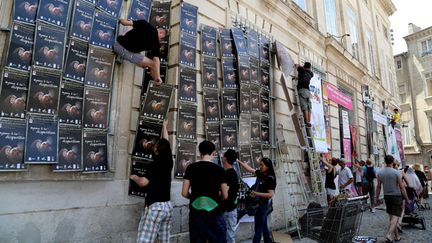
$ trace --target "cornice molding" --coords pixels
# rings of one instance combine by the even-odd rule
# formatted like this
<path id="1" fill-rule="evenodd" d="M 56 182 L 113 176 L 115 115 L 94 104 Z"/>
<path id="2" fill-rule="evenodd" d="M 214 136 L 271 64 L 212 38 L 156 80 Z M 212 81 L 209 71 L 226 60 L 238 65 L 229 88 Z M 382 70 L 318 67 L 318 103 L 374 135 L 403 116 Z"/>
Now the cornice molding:
<path id="1" fill-rule="evenodd" d="M 432 26 L 430 27 L 429 27 L 420 31 L 414 33 L 406 36 L 404 37 L 405 41 L 411 41 L 416 40 L 420 38 L 428 36 L 432 36 Z"/>
<path id="2" fill-rule="evenodd" d="M 379 2 L 382 6 L 385 11 L 388 15 L 389 16 L 393 15 L 396 11 L 397 10 L 395 6 L 391 0 L 379 0 Z"/>

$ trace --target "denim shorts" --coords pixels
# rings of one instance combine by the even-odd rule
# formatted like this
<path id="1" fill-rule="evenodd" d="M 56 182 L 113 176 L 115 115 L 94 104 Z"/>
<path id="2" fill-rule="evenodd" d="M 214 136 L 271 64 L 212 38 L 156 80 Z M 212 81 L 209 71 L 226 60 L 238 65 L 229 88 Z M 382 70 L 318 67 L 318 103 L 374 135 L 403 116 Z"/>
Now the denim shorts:
<path id="1" fill-rule="evenodd" d="M 138 64 L 144 59 L 144 55 L 143 55 L 140 53 L 135 53 L 131 52 L 126 49 L 120 44 L 117 42 L 116 41 L 113 47 L 114 50 L 117 54 L 118 55 L 124 59 L 130 61 L 131 63 Z"/>

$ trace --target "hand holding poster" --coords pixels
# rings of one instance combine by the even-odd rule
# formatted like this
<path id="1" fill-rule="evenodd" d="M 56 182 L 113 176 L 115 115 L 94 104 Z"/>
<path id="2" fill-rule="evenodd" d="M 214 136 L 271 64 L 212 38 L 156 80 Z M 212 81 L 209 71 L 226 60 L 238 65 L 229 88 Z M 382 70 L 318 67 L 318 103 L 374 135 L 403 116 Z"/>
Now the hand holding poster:
<path id="1" fill-rule="evenodd" d="M 151 164 L 151 162 L 142 160 L 136 158 L 132 158 L 131 161 L 131 175 L 136 175 L 140 177 L 146 177 L 149 171 Z M 131 180 L 129 180 L 129 185 L 128 194 L 133 196 L 144 197 L 148 188 L 139 186 L 135 181 Z"/>

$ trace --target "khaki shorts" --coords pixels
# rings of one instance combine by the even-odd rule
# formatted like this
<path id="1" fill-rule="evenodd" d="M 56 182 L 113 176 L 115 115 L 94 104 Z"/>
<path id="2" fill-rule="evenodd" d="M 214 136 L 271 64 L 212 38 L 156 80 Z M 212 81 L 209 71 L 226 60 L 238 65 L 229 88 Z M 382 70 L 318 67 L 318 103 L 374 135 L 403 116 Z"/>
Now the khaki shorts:
<path id="1" fill-rule="evenodd" d="M 399 217 L 402 215 L 402 196 L 390 196 L 384 195 L 384 197 L 386 208 L 386 212 L 391 215 L 393 215 Z"/>
<path id="2" fill-rule="evenodd" d="M 303 88 L 298 90 L 300 105 L 301 110 L 304 111 L 310 111 L 311 109 L 310 92 L 308 89 L 305 89 Z"/>

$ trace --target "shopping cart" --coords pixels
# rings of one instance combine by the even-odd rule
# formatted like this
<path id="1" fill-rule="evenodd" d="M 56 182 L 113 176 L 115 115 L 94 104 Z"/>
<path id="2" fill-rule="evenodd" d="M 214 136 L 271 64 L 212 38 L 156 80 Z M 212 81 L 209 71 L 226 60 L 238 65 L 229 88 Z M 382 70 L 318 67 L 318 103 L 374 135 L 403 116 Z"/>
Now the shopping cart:
<path id="1" fill-rule="evenodd" d="M 327 242 L 334 243 L 351 242 L 353 237 L 358 233 L 363 211 L 367 209 L 367 202 L 368 196 L 361 196 L 359 197 L 349 198 L 337 202 L 334 206 L 321 208 L 317 208 L 306 210 L 304 215 L 299 220 L 303 236 L 311 238 L 320 242 Z"/>

